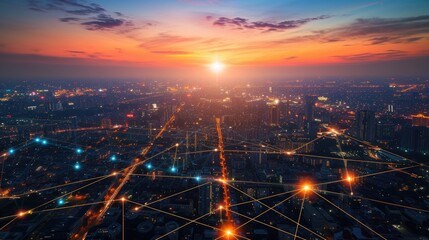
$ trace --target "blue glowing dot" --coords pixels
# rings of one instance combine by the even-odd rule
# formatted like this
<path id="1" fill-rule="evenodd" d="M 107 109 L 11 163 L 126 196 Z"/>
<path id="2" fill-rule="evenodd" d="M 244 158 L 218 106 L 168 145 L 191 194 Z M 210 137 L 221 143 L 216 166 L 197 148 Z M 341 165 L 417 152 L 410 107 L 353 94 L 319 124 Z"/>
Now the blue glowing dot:
<path id="1" fill-rule="evenodd" d="M 59 205 L 62 205 L 66 202 L 62 199 L 59 199 L 58 202 Z"/>
<path id="2" fill-rule="evenodd" d="M 171 169 L 171 172 L 176 172 L 177 171 L 176 167 L 172 166 L 174 167 L 171 167 L 170 171 Z"/>
<path id="3" fill-rule="evenodd" d="M 43 145 L 47 145 L 48 141 L 47 143 L 47 140 L 43 140 L 42 143 Z"/>
<path id="4" fill-rule="evenodd" d="M 111 162 L 112 161 L 116 161 L 117 159 L 115 155 L 114 155 L 110 157 Z"/>
<path id="5" fill-rule="evenodd" d="M 42 140 L 39 138 L 35 138 L 35 140 L 34 138 L 35 142 L 40 142 Z"/>
<path id="6" fill-rule="evenodd" d="M 8 152 L 10 154 L 12 154 L 16 151 L 13 149 L 9 149 Z"/>
<path id="7" fill-rule="evenodd" d="M 77 154 L 79 154 L 83 152 L 83 150 L 79 148 L 77 148 L 76 151 Z"/>
<path id="8" fill-rule="evenodd" d="M 81 167 L 79 163 L 77 162 L 74 166 L 75 171 L 76 170 L 79 170 Z"/>
<path id="9" fill-rule="evenodd" d="M 198 176 L 194 178 L 196 179 L 195 180 L 198 182 L 202 179 L 200 178 L 202 177 Z"/>

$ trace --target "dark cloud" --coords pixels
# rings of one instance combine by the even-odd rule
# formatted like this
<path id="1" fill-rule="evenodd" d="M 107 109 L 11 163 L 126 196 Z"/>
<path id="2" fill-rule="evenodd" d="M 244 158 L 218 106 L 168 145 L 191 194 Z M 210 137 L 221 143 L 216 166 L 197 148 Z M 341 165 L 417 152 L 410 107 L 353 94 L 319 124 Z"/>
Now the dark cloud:
<path id="1" fill-rule="evenodd" d="M 62 22 L 81 24 L 85 29 L 93 31 L 100 30 L 116 30 L 117 33 L 121 34 L 128 33 L 139 28 L 135 26 L 133 22 L 126 17 L 122 12 L 110 12 L 101 6 L 95 3 L 92 3 L 81 0 L 28 0 L 30 10 L 41 11 L 45 12 L 50 11 L 56 11 L 63 12 L 66 16 L 58 19 Z M 145 26 L 149 26 L 147 23 Z"/>
<path id="2" fill-rule="evenodd" d="M 389 51 L 374 53 L 365 53 L 349 55 L 332 56 L 342 60 L 351 61 L 359 61 L 357 62 L 371 61 L 383 59 L 397 59 L 409 56 L 406 52 L 398 50 L 387 50 Z"/>
<path id="3" fill-rule="evenodd" d="M 286 44 L 307 41 L 311 41 L 323 43 L 330 43 L 335 42 L 357 40 L 367 45 L 375 45 L 391 43 L 411 43 L 424 40 L 424 35 L 429 34 L 429 15 L 420 16 L 403 18 L 379 18 L 357 19 L 351 23 L 337 28 L 333 28 L 315 31 L 310 34 L 277 40 L 272 42 L 274 44 Z"/>
<path id="4" fill-rule="evenodd" d="M 93 18 L 89 21 L 84 22 L 80 23 L 88 30 L 103 30 L 110 29 L 126 25 L 130 26 L 133 24 L 132 23 L 123 19 L 115 18 L 111 17 L 110 15 L 104 14 L 99 14 L 98 16 Z"/>
<path id="5" fill-rule="evenodd" d="M 314 21 L 330 18 L 332 16 L 324 15 L 319 16 L 311 18 L 306 18 L 294 20 L 288 20 L 279 22 L 257 21 L 249 21 L 248 19 L 239 17 L 231 18 L 224 17 L 220 17 L 213 22 L 213 25 L 218 26 L 225 27 L 229 27 L 236 30 L 253 29 L 266 32 L 277 31 L 282 31 L 290 29 L 298 28 L 307 23 Z M 207 16 L 206 19 L 211 21 L 212 17 L 211 16 Z"/>
<path id="6" fill-rule="evenodd" d="M 29 9 L 37 11 L 43 11 L 56 10 L 65 12 L 70 14 L 84 16 L 84 15 L 99 14 L 107 11 L 99 5 L 94 3 L 86 3 L 82 1 L 76 0 L 28 0 L 30 6 Z"/>
<path id="7" fill-rule="evenodd" d="M 316 32 L 319 37 L 332 37 L 344 41 L 356 38 L 367 38 L 368 43 L 375 45 L 387 43 L 408 43 L 418 41 L 421 39 L 420 34 L 427 34 L 429 31 L 429 15 L 420 16 L 401 18 L 378 18 L 358 19 L 349 25 L 338 28 Z"/>
<path id="8" fill-rule="evenodd" d="M 81 20 L 80 18 L 70 17 L 67 17 L 63 18 L 58 19 L 63 22 L 76 22 Z"/>

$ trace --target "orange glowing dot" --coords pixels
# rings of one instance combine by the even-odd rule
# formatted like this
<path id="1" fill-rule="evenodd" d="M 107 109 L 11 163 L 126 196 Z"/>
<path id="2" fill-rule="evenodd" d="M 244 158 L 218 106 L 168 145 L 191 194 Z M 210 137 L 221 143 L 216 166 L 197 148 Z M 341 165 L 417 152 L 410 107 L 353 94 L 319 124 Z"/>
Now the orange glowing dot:
<path id="1" fill-rule="evenodd" d="M 113 176 L 117 175 L 117 172 L 113 172 L 112 174 Z"/>
<path id="2" fill-rule="evenodd" d="M 221 206 L 220 204 L 219 209 L 222 210 L 223 208 L 222 204 Z"/>
<path id="3" fill-rule="evenodd" d="M 179 143 L 176 143 L 175 146 L 178 147 L 179 145 Z"/>
<path id="4" fill-rule="evenodd" d="M 137 211 L 140 209 L 137 207 L 135 207 L 134 210 Z"/>
<path id="5" fill-rule="evenodd" d="M 26 213 L 21 211 L 21 212 L 18 213 L 18 216 L 21 217 L 25 216 Z"/>
<path id="6" fill-rule="evenodd" d="M 347 179 L 348 182 L 352 182 L 353 181 L 352 177 L 348 176 Z"/>
<path id="7" fill-rule="evenodd" d="M 125 197 L 122 197 L 121 200 L 123 202 L 126 200 Z"/>
<path id="8" fill-rule="evenodd" d="M 233 234 L 231 230 L 226 230 L 226 234 L 227 236 L 231 236 Z"/>

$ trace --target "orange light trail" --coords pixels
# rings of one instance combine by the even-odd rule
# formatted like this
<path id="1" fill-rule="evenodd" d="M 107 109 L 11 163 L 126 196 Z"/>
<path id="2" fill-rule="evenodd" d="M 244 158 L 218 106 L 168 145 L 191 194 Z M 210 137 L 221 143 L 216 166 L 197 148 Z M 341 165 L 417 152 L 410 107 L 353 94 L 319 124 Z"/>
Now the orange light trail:
<path id="1" fill-rule="evenodd" d="M 222 136 L 221 126 L 221 122 L 220 118 L 216 118 L 216 128 L 218 136 L 218 142 L 219 156 L 222 174 L 222 178 L 221 180 L 223 191 L 224 202 L 224 206 L 226 210 L 226 214 L 225 214 L 228 221 L 229 222 L 231 222 L 231 216 L 229 212 L 230 204 L 231 206 L 229 190 L 225 179 L 229 179 L 227 177 L 227 170 L 226 159 L 224 153 L 224 144 Z"/>
<path id="2" fill-rule="evenodd" d="M 175 113 L 171 117 L 164 125 L 164 126 L 152 141 L 152 144 L 150 144 L 142 150 L 141 155 L 126 169 L 124 171 L 121 178 L 116 182 L 112 184 L 104 197 L 105 202 L 101 209 L 94 210 L 92 209 L 88 210 L 86 214 L 83 216 L 82 223 L 83 223 L 76 233 L 73 233 L 71 239 L 85 239 L 88 232 L 92 227 L 97 225 L 102 219 L 102 218 L 113 203 L 123 187 L 128 181 L 137 168 L 144 162 L 139 159 L 143 159 L 152 147 L 154 142 L 160 138 L 170 125 L 175 119 L 175 115 L 180 112 L 184 104 L 181 104 L 177 109 Z"/>

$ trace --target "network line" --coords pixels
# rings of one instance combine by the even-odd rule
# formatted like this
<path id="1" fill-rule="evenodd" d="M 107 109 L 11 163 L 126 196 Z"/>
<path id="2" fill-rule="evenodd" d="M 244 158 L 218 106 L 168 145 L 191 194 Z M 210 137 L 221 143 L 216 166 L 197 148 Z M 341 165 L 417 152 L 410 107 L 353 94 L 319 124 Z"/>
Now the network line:
<path id="1" fill-rule="evenodd" d="M 306 193 L 302 199 L 300 211 L 297 222 L 274 209 L 278 206 L 300 193 L 302 190 L 296 189 L 256 199 L 233 185 L 242 184 L 253 184 L 297 187 L 297 184 L 291 184 L 275 183 L 228 179 L 226 168 L 226 160 L 223 153 L 253 153 L 276 154 L 317 158 L 329 160 L 340 160 L 344 162 L 347 176 L 349 174 L 347 162 L 388 165 L 391 169 L 384 171 L 355 176 L 354 179 L 365 178 L 395 172 L 412 175 L 404 170 L 420 167 L 428 167 L 426 165 L 401 156 L 383 149 L 379 149 L 408 161 L 417 164 L 398 168 L 393 166 L 406 164 L 399 162 L 374 161 L 346 158 L 340 154 L 341 158 L 306 154 L 295 152 L 322 138 L 318 137 L 294 149 L 286 151 L 275 146 L 271 146 L 262 142 L 256 143 L 242 141 L 239 143 L 248 143 L 253 147 L 258 147 L 260 151 L 250 150 L 229 150 L 224 148 L 238 146 L 237 144 L 226 144 L 222 141 L 229 138 L 222 138 L 222 130 L 220 126 L 220 120 L 216 119 L 216 130 L 218 134 L 218 149 L 213 149 L 194 151 L 178 152 L 179 145 L 174 145 L 150 157 L 146 158 L 154 142 L 160 138 L 174 119 L 174 115 L 156 135 L 153 141 L 140 153 L 139 160 L 127 167 L 110 174 L 71 182 L 0 198 L 1 199 L 19 199 L 32 194 L 82 183 L 90 182 L 90 183 L 66 193 L 31 209 L 14 215 L 0 217 L 0 220 L 13 218 L 0 228 L 2 230 L 15 221 L 27 215 L 63 210 L 73 208 L 98 205 L 106 205 L 105 209 L 109 208 L 111 204 L 120 200 L 116 198 L 117 194 L 111 199 L 101 201 L 37 210 L 38 209 L 66 196 L 95 184 L 105 179 L 122 174 L 124 177 L 120 179 L 124 182 L 117 190 L 118 194 L 130 176 L 154 177 L 154 174 L 138 174 L 133 172 L 137 167 L 175 148 L 173 167 L 177 156 L 185 154 L 211 153 L 219 152 L 221 160 L 225 166 L 225 172 L 222 171 L 222 179 L 198 176 L 198 181 L 202 180 L 207 182 L 198 185 L 144 204 L 127 199 L 122 201 L 122 238 L 124 238 L 124 204 L 127 202 L 187 221 L 186 223 L 158 238 L 163 238 L 191 224 L 198 224 L 216 230 L 222 234 L 219 238 L 226 236 L 226 230 L 200 222 L 200 221 L 214 212 L 209 212 L 193 219 L 186 218 L 149 206 L 151 205 L 215 182 L 227 189 L 231 188 L 252 199 L 252 200 L 234 204 L 227 204 L 226 214 L 232 213 L 249 220 L 234 229 L 238 230 L 251 222 L 255 222 L 288 234 L 295 238 L 304 239 L 297 236 L 299 228 L 304 229 L 320 238 L 325 239 L 311 230 L 300 224 L 301 216 L 306 198 Z M 429 213 L 429 210 L 384 201 L 375 199 L 318 189 L 311 189 L 315 194 L 381 238 L 386 239 L 365 224 L 321 195 L 319 194 L 330 194 L 361 199 L 416 211 Z M 256 219 L 270 211 L 275 212 L 296 224 L 295 234 L 277 228 Z M 251 217 L 233 211 L 229 208 L 256 202 L 268 208 L 258 215 Z M 262 203 L 263 200 L 281 196 L 289 193 L 293 194 L 272 206 Z M 196 176 L 162 175 L 155 175 L 155 177 L 177 179 L 196 179 Z M 52 146 L 73 150 L 77 148 L 55 144 L 63 141 L 49 139 Z M 347 181 L 346 178 L 332 181 L 317 183 L 312 186 L 319 186 Z M 342 133 L 340 135 L 371 147 L 375 146 Z M 13 147 L 14 150 L 20 150 L 34 143 L 33 141 L 28 141 L 23 144 Z M 343 153 L 338 134 L 334 134 L 340 153 Z M 236 238 L 248 239 L 238 235 L 231 235 Z M 5 151 L 2 156 L 6 158 L 9 154 Z M 108 146 L 95 150 L 100 151 Z M 5 159 L 3 159 L 3 168 Z"/>
<path id="2" fill-rule="evenodd" d="M 333 203 L 321 195 L 319 194 L 315 191 L 312 192 L 314 193 L 321 198 L 345 214 L 363 226 L 380 237 L 381 238 L 385 240 L 387 240 L 386 238 L 382 236 L 382 235 L 371 228 L 356 218 L 350 214 Z"/>
<path id="3" fill-rule="evenodd" d="M 241 190 L 235 187 L 231 184 L 228 184 L 228 186 L 229 186 L 242 194 L 254 200 L 265 207 L 270 208 L 270 206 L 257 199 Z M 298 223 L 296 221 L 292 219 L 280 212 L 275 209 L 272 209 L 272 211 L 278 214 L 284 218 L 296 224 Z M 310 229 L 306 227 L 302 226 L 304 229 L 317 236 L 323 239 L 325 239 L 325 238 L 316 233 Z"/>
<path id="4" fill-rule="evenodd" d="M 322 194 L 329 194 L 342 196 L 346 196 L 350 198 L 357 198 L 374 202 L 380 203 L 397 207 L 402 208 L 404 208 L 417 211 L 420 212 L 424 212 L 429 213 L 429 209 L 423 209 L 409 206 L 400 204 L 393 203 L 376 199 L 369 198 L 361 196 L 351 195 L 341 193 L 337 192 L 330 191 L 324 190 L 316 190 Z"/>

